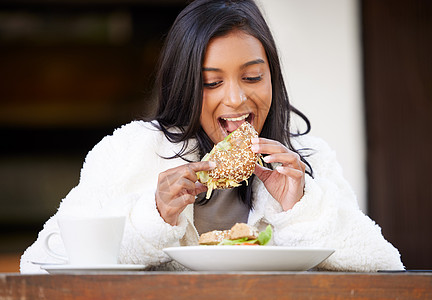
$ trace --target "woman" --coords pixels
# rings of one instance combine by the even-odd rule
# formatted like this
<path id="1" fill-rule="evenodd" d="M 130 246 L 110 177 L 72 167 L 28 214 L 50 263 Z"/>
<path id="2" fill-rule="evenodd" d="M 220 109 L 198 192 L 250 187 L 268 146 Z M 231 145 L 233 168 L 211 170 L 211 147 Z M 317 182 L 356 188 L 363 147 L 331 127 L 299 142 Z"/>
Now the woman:
<path id="1" fill-rule="evenodd" d="M 291 134 L 288 127 L 291 113 L 297 114 L 305 120 L 309 132 L 309 120 L 290 105 L 282 76 L 275 44 L 269 29 L 253 0 L 242 1 L 238 0 L 195 0 L 179 14 L 168 35 L 160 60 L 156 85 L 159 106 L 152 122 L 136 121 L 124 126 L 105 138 L 88 154 L 81 173 L 80 182 L 61 203 L 58 213 L 96 211 L 102 206 L 128 215 L 120 256 L 121 263 L 136 263 L 167 268 L 177 268 L 162 251 L 164 247 L 197 244 L 199 233 L 215 229 L 227 229 L 237 222 L 246 222 L 261 229 L 271 224 L 274 229 L 274 245 L 327 247 L 336 249 L 335 253 L 317 267 L 321 269 L 336 270 L 373 271 L 384 269 L 403 269 L 399 253 L 381 234 L 379 227 L 359 210 L 355 196 L 345 180 L 333 153 L 323 141 L 303 134 Z M 230 190 L 215 191 L 209 201 L 202 198 L 207 188 L 197 182 L 196 172 L 215 168 L 214 162 L 200 162 L 204 154 L 245 121 L 250 122 L 261 135 L 253 141 L 252 150 L 265 156 L 266 167 L 257 166 L 249 184 Z M 24 254 L 21 261 L 21 272 L 40 272 L 29 261 L 53 261 L 43 252 L 42 241 L 47 232 L 56 227 L 57 213 L 46 223 L 37 240 Z M 62 247 L 59 241 L 55 247 Z"/>

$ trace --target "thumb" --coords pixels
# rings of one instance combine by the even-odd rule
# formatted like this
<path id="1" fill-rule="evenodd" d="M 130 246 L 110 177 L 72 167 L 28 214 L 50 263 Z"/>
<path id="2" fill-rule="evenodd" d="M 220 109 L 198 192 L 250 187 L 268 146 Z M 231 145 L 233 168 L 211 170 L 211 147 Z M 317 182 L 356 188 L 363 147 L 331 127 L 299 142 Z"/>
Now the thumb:
<path id="1" fill-rule="evenodd" d="M 266 180 L 270 175 L 272 171 L 272 170 L 269 169 L 258 164 L 256 164 L 254 174 L 263 182 L 267 181 Z"/>

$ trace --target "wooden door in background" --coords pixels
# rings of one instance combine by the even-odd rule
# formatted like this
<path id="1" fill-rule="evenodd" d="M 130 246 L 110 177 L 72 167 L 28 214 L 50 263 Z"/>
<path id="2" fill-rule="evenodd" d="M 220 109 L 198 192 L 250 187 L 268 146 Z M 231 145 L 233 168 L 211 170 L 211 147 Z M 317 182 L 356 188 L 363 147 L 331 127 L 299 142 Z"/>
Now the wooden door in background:
<path id="1" fill-rule="evenodd" d="M 432 0 L 362 0 L 362 19 L 364 62 L 364 81 L 366 108 L 368 147 L 368 199 L 369 215 L 382 227 L 384 236 L 400 250 L 406 269 L 432 269 Z"/>

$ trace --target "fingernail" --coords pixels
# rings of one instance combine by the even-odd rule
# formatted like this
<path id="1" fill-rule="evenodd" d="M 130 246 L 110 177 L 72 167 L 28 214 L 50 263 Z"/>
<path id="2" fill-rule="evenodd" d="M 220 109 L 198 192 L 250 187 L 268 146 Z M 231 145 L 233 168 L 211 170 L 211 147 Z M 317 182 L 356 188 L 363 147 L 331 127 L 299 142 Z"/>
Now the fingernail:
<path id="1" fill-rule="evenodd" d="M 259 142 L 259 138 L 257 137 L 255 137 L 251 139 L 251 143 L 254 144 L 258 144 Z"/>
<path id="2" fill-rule="evenodd" d="M 262 158 L 264 161 L 264 162 L 268 163 L 270 159 L 270 157 L 268 156 L 266 156 Z"/>
<path id="3" fill-rule="evenodd" d="M 211 161 L 209 161 L 209 164 L 210 168 L 215 168 L 217 165 L 215 162 Z"/>
<path id="4" fill-rule="evenodd" d="M 258 152 L 259 150 L 259 149 L 258 145 L 253 145 L 252 144 L 251 149 L 253 152 Z"/>

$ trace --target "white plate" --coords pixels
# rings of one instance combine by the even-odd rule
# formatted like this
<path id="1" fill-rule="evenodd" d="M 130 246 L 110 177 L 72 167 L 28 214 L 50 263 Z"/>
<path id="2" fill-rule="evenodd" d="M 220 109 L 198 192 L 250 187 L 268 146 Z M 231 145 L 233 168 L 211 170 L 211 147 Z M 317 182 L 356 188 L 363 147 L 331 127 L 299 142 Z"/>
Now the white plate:
<path id="1" fill-rule="evenodd" d="M 163 251 L 175 260 L 191 270 L 202 271 L 305 271 L 314 267 L 329 257 L 334 251 L 333 249 L 315 248 L 306 248 L 275 246 L 247 246 L 238 245 L 234 246 L 191 246 L 164 248 Z"/>
<path id="2" fill-rule="evenodd" d="M 143 270 L 147 267 L 145 265 L 125 264 L 96 265 L 91 266 L 79 265 L 69 265 L 65 264 L 61 265 L 57 264 L 51 265 L 41 265 L 41 269 L 48 271 L 48 273 L 53 274 L 75 273 L 92 272 L 109 272 L 132 271 L 138 271 Z"/>

